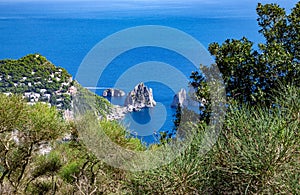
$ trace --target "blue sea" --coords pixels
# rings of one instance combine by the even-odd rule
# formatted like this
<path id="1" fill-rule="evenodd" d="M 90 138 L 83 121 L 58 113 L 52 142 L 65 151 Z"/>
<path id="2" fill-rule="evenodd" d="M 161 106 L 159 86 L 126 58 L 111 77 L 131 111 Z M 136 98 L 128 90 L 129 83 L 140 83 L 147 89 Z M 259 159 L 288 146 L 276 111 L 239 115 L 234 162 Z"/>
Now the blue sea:
<path id="1" fill-rule="evenodd" d="M 203 14 L 194 14 L 186 11 L 187 14 L 176 14 L 177 12 L 164 13 L 161 11 L 151 10 L 136 12 L 126 11 L 122 10 L 122 14 L 119 15 L 117 11 L 106 11 L 100 14 L 88 10 L 66 13 L 53 11 L 53 6 L 44 6 L 43 8 L 38 4 L 6 4 L 0 3 L 0 59 L 6 59 L 7 58 L 16 59 L 31 53 L 39 53 L 47 57 L 53 64 L 63 67 L 72 75 L 76 75 L 78 68 L 89 51 L 99 42 L 112 34 L 124 29 L 144 25 L 160 25 L 174 28 L 184 32 L 197 39 L 206 49 L 210 43 L 215 42 L 221 43 L 229 38 L 239 39 L 244 36 L 256 43 L 263 42 L 263 38 L 258 32 L 258 27 L 255 14 L 251 13 L 248 17 L 243 14 L 227 15 L 220 12 L 213 14 L 206 10 Z M 137 136 L 147 143 L 152 143 L 157 142 L 157 136 L 153 135 L 161 131 L 172 131 L 175 110 L 170 107 L 173 97 L 176 92 L 166 85 L 161 83 L 147 80 L 146 81 L 140 80 L 153 89 L 154 98 L 158 104 L 156 107 L 145 109 L 140 112 L 135 112 L 127 115 L 123 122 L 131 131 L 133 136 Z M 115 58 L 109 65 L 105 72 L 105 76 L 98 82 L 97 86 L 92 86 L 100 88 L 95 92 L 101 95 L 104 88 L 109 87 L 114 87 L 117 78 L 121 76 L 125 71 L 131 68 L 135 65 L 145 62 L 163 62 L 171 65 L 185 74 L 187 78 L 191 72 L 195 70 L 190 61 L 175 52 L 170 51 L 162 48 L 146 47 L 142 47 L 125 52 Z M 157 74 L 162 78 L 166 78 L 170 77 L 167 71 L 155 70 Z M 116 104 L 123 105 L 124 98 L 117 98 L 110 100 Z M 126 86 L 122 89 L 128 93 L 132 88 Z M 146 73 L 136 72 L 135 75 L 146 74 Z M 170 78 L 170 80 L 174 79 L 174 83 L 177 78 Z"/>

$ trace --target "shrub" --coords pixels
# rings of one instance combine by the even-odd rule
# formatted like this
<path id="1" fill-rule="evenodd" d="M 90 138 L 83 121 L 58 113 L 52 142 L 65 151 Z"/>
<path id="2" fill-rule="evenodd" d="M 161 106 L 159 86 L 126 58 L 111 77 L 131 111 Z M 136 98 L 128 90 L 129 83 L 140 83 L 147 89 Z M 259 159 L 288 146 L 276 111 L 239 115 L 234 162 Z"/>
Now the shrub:
<path id="1" fill-rule="evenodd" d="M 199 150 L 202 144 L 205 125 L 200 126 L 196 137 L 186 151 L 173 162 L 165 166 L 158 169 L 135 173 L 131 174 L 131 178 L 127 185 L 134 191 L 143 194 L 161 193 L 172 194 L 232 194 L 255 194 L 257 193 L 268 194 L 280 193 L 299 194 L 300 190 L 300 137 L 299 130 L 300 116 L 299 112 L 300 108 L 300 92 L 299 88 L 293 87 L 288 87 L 275 92 L 279 95 L 273 98 L 274 103 L 272 108 L 256 107 L 246 105 L 240 106 L 232 102 L 227 114 L 225 122 L 221 133 L 217 142 L 213 147 L 206 155 L 202 156 Z"/>

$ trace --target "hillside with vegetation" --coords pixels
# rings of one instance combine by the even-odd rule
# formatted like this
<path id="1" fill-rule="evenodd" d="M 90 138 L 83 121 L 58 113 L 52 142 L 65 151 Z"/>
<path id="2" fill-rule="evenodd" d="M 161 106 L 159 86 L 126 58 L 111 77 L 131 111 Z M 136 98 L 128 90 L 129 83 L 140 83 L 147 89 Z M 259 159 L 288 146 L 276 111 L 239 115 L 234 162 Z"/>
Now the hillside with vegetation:
<path id="1" fill-rule="evenodd" d="M 16 60 L 8 59 L 0 60 L 0 92 L 6 95 L 17 94 L 21 95 L 26 102 L 30 105 L 33 105 L 37 103 L 43 103 L 49 106 L 54 106 L 70 118 L 72 118 L 73 112 L 72 102 L 75 96 L 79 99 L 85 99 L 86 102 L 95 102 L 95 104 L 89 106 L 96 110 L 99 116 L 105 116 L 109 111 L 110 103 L 105 99 L 95 94 L 84 88 L 74 80 L 70 74 L 63 68 L 57 67 L 40 54 L 31 54 Z"/>
<path id="2" fill-rule="evenodd" d="M 145 146 L 138 139 L 128 137 L 127 130 L 115 121 L 111 122 L 106 120 L 106 115 L 110 113 L 111 105 L 107 100 L 91 92 L 72 79 L 65 69 L 55 66 L 44 57 L 38 54 L 31 54 L 17 60 L 0 60 L 0 156 L 0 194 L 43 194 L 47 193 L 70 194 L 91 189 L 95 190 L 88 183 L 107 185 L 114 182 L 117 186 L 120 181 L 115 181 L 108 175 L 100 180 L 97 175 L 100 170 L 109 171 L 109 167 L 97 159 L 86 147 L 79 138 L 74 114 L 79 108 L 73 105 L 74 101 L 80 101 L 80 109 L 86 109 L 93 112 L 100 119 L 98 124 L 109 137 L 120 146 L 133 150 L 145 150 Z M 110 175 L 115 173 L 112 169 Z"/>
<path id="3" fill-rule="evenodd" d="M 51 105 L 64 110 L 70 109 L 71 105 L 71 96 L 74 92 L 72 76 L 68 74 L 66 70 L 62 68 L 55 66 L 51 63 L 44 57 L 38 54 L 31 54 L 33 55 L 28 55 L 18 60 L 12 60 L 8 59 L 0 61 L 0 92 L 7 94 L 13 93 L 16 94 L 22 94 L 25 99 L 29 102 L 33 103 L 40 102 L 44 102 Z"/>
<path id="4" fill-rule="evenodd" d="M 191 73 L 191 83 L 197 91 L 198 99 L 206 98 L 207 102 L 201 109 L 201 121 L 192 130 L 195 135 L 187 148 L 173 161 L 166 165 L 154 169 L 135 172 L 131 172 L 116 168 L 104 163 L 91 152 L 79 137 L 75 121 L 64 121 L 55 106 L 49 107 L 40 102 L 30 106 L 22 96 L 27 91 L 21 91 L 19 96 L 13 94 L 9 96 L 0 93 L 0 194 L 300 194 L 300 74 L 299 62 L 300 24 L 300 2 L 298 2 L 288 15 L 283 8 L 275 4 L 257 5 L 259 31 L 265 38 L 265 42 L 259 44 L 259 50 L 253 49 L 253 43 L 246 38 L 238 40 L 228 39 L 223 44 L 213 43 L 208 48 L 213 56 L 225 82 L 227 99 L 227 110 L 221 132 L 215 144 L 203 156 L 202 151 L 203 142 L 210 119 L 212 102 L 209 97 L 211 87 L 206 83 L 207 75 L 196 72 Z M 99 120 L 96 124 L 116 143 L 125 149 L 139 151 L 154 150 L 172 143 L 172 138 L 166 137 L 161 143 L 147 148 L 138 140 L 129 136 L 125 128 L 113 121 Z M 13 86 L 28 86 L 27 78 L 34 79 L 31 68 L 29 73 L 19 75 L 12 80 L 16 66 L 5 69 L 1 66 L 1 70 L 6 73 L 1 77 L 3 81 L 1 91 L 15 93 Z M 85 89 L 72 101 L 88 102 L 93 96 Z M 83 104 L 82 108 L 100 107 L 107 108 L 100 97 L 94 105 Z M 41 56 L 32 55 L 25 63 L 30 59 L 42 66 L 45 62 Z M 41 151 L 44 143 L 50 143 L 51 151 L 45 155 Z M 48 80 L 50 75 L 59 69 L 54 68 L 41 78 Z M 66 132 L 72 135 L 67 142 L 61 140 Z M 176 123 L 180 123 L 180 113 L 187 111 L 183 109 L 176 114 L 177 118 Z M 16 63 L 16 61 L 4 60 L 2 64 Z M 61 85 L 57 84 L 54 90 L 61 90 Z M 45 82 L 40 80 L 31 80 L 30 82 Z M 41 93 L 39 88 L 35 93 Z M 208 74 L 209 70 L 202 71 Z"/>

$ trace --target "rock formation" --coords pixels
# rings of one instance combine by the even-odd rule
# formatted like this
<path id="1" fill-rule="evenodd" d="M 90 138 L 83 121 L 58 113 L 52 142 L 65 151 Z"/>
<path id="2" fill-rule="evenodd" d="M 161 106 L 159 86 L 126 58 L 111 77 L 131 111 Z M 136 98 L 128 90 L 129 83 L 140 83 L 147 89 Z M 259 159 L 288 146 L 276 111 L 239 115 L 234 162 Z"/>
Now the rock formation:
<path id="1" fill-rule="evenodd" d="M 113 105 L 111 111 L 111 112 L 106 115 L 107 120 L 111 120 L 109 121 L 115 120 L 119 120 L 124 118 L 126 113 L 128 113 L 128 109 L 125 107 L 120 106 L 116 105 Z"/>
<path id="2" fill-rule="evenodd" d="M 178 104 L 179 105 L 182 107 L 186 104 L 187 98 L 186 90 L 185 89 L 181 89 L 178 93 L 174 95 L 173 101 L 171 105 L 172 108 L 177 108 Z"/>
<path id="3" fill-rule="evenodd" d="M 127 106 L 129 112 L 132 111 L 137 111 L 143 108 L 148 107 L 154 107 L 156 104 L 155 100 L 153 98 L 153 94 L 152 89 L 145 86 L 144 83 L 140 83 L 136 86 L 135 87 L 133 91 L 132 91 L 128 94 L 124 104 L 124 106 Z"/>
<path id="4" fill-rule="evenodd" d="M 127 94 L 123 91 L 119 89 L 116 89 L 111 88 L 104 90 L 103 95 L 105 97 L 121 97 L 126 95 Z"/>

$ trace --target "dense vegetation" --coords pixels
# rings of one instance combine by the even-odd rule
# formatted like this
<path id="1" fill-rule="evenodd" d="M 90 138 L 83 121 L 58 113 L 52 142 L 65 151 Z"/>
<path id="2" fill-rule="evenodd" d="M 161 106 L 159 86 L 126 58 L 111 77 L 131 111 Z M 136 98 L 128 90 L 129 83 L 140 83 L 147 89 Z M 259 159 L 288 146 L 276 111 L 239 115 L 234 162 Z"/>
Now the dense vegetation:
<path id="1" fill-rule="evenodd" d="M 1 145 L 0 172 L 0 193 L 5 194 L 77 194 L 106 193 L 153 194 L 224 193 L 283 193 L 298 194 L 300 189 L 299 179 L 300 165 L 300 137 L 299 130 L 300 90 L 294 86 L 281 90 L 272 100 L 282 107 L 266 108 L 244 105 L 236 110 L 236 102 L 231 102 L 231 106 L 228 110 L 223 130 L 216 145 L 204 156 L 200 154 L 205 124 L 199 127 L 197 135 L 186 151 L 171 163 L 165 166 L 154 170 L 132 173 L 111 167 L 105 164 L 94 156 L 77 137 L 77 133 L 74 124 L 63 121 L 54 107 L 50 108 L 42 104 L 29 106 L 18 96 L 0 96 L 0 141 Z M 136 140 L 126 138 L 126 131 L 117 124 L 101 120 L 99 124 L 114 142 L 125 148 L 133 150 L 143 150 L 143 146 Z M 51 152 L 46 155 L 41 155 L 44 144 L 52 147 Z M 72 133 L 71 140 L 67 141 L 62 140 L 64 133 Z"/>
<path id="2" fill-rule="evenodd" d="M 231 39 L 227 39 L 223 44 L 213 43 L 209 45 L 209 51 L 215 58 L 216 63 L 223 77 L 225 83 L 227 96 L 244 103 L 247 102 L 253 105 L 259 104 L 270 105 L 271 103 L 272 91 L 282 85 L 294 85 L 300 88 L 300 68 L 299 64 L 300 60 L 299 48 L 300 38 L 299 26 L 300 20 L 300 3 L 297 3 L 288 16 L 284 9 L 275 4 L 270 4 L 264 5 L 258 4 L 257 8 L 258 18 L 257 20 L 260 27 L 259 31 L 264 37 L 266 42 L 258 44 L 259 50 L 253 49 L 253 43 L 245 37 L 239 40 Z M 199 72 L 194 72 L 191 77 L 195 87 L 199 87 L 199 95 L 207 99 L 208 94 L 205 89 L 207 86 L 201 81 L 205 80 Z"/>
<path id="3" fill-rule="evenodd" d="M 122 182 L 125 173 L 121 170 L 116 170 L 106 165 L 91 154 L 78 138 L 78 133 L 73 122 L 65 122 L 55 107 L 49 107 L 44 104 L 38 103 L 32 106 L 27 105 L 25 101 L 19 96 L 13 95 L 9 97 L 0 93 L 0 194 L 43 194 L 48 193 L 67 194 L 80 193 L 85 194 L 92 191 L 103 192 L 110 192 L 117 191 Z M 126 130 L 118 124 L 105 121 L 99 121 L 99 124 L 111 139 L 122 147 L 130 149 L 140 148 L 141 150 L 145 149 L 138 139 L 134 138 L 126 138 Z M 66 141 L 65 134 L 71 134 L 70 138 Z M 51 151 L 45 151 L 51 147 Z"/>
<path id="4" fill-rule="evenodd" d="M 73 106 L 75 106 L 71 109 L 75 112 L 79 114 L 85 114 L 80 112 L 82 112 L 82 110 L 92 110 L 97 113 L 98 116 L 103 117 L 110 112 L 110 108 L 113 106 L 108 102 L 108 100 L 100 96 L 99 96 L 85 88 L 75 81 L 74 84 L 77 90 L 76 95 L 72 96 Z"/>
<path id="5" fill-rule="evenodd" d="M 7 93 L 13 93 L 22 94 L 28 102 L 33 102 L 42 101 L 58 107 L 64 110 L 66 109 L 70 109 L 71 103 L 71 95 L 68 91 L 73 84 L 71 75 L 64 69 L 59 67 L 55 66 L 51 63 L 44 57 L 38 54 L 32 54 L 24 57 L 18 60 L 12 60 L 8 59 L 0 61 L 0 92 Z"/>
<path id="6" fill-rule="evenodd" d="M 2 78 L 0 86 L 1 91 L 18 93 L 22 93 L 27 91 L 34 92 L 38 92 L 42 87 L 46 88 L 51 91 L 56 91 L 60 89 L 62 83 L 67 83 L 71 76 L 67 73 L 65 69 L 57 67 L 52 64 L 44 57 L 38 54 L 33 54 L 24 57 L 18 60 L 12 60 L 8 59 L 0 61 L 0 77 Z M 51 77 L 51 74 L 55 74 L 56 76 Z M 14 87 L 14 83 L 19 84 Z M 27 84 L 31 83 L 31 85 Z M 33 84 L 36 83 L 36 85 Z"/>
<path id="7" fill-rule="evenodd" d="M 210 104 L 209 93 L 211 89 L 206 83 L 207 75 L 194 72 L 191 76 L 191 83 L 198 91 L 199 99 L 205 98 L 207 102 L 203 109 L 202 120 L 198 127 L 193 129 L 196 135 L 191 143 L 185 151 L 169 164 L 156 169 L 137 172 L 129 172 L 112 167 L 104 163 L 95 157 L 80 140 L 75 124 L 62 120 L 55 109 L 39 104 L 28 106 L 20 97 L 0 95 L 0 193 L 5 194 L 232 194 L 300 194 L 300 94 L 299 81 L 300 5 L 300 1 L 288 16 L 282 8 L 274 4 L 258 5 L 257 9 L 260 31 L 267 41 L 259 45 L 260 51 L 253 50 L 253 43 L 245 38 L 238 40 L 227 40 L 221 45 L 213 42 L 209 47 L 210 52 L 214 55 L 225 82 L 228 108 L 222 130 L 216 143 L 205 155 L 201 153 L 204 135 L 210 115 Z M 126 130 L 116 123 L 103 120 L 98 124 L 112 140 L 124 148 L 141 151 L 146 149 L 138 140 L 127 137 Z M 42 143 L 48 143 L 52 148 L 51 153 L 42 156 L 39 148 Z M 71 133 L 71 139 L 67 142 L 61 140 L 65 133 Z M 86 98 L 83 91 L 79 97 L 79 101 L 96 97 L 90 96 Z M 100 98 L 95 104 L 103 107 L 103 103 Z M 163 146 L 157 145 L 149 148 L 154 149 Z"/>
<path id="8" fill-rule="evenodd" d="M 282 91 L 273 99 L 275 103 L 280 103 L 282 108 L 266 108 L 244 105 L 240 109 L 236 109 L 236 103 L 232 102 L 232 106 L 228 110 L 224 126 L 217 142 L 211 150 L 206 155 L 202 155 L 201 150 L 204 133 L 205 125 L 201 125 L 198 133 L 189 147 L 183 154 L 170 164 L 159 169 L 131 174 L 131 178 L 129 186 L 133 192 L 143 194 L 257 194 L 299 194 L 300 190 L 300 137 L 299 130 L 300 120 L 299 116 L 300 102 L 299 98 L 300 90 L 294 87 L 291 87 Z"/>

